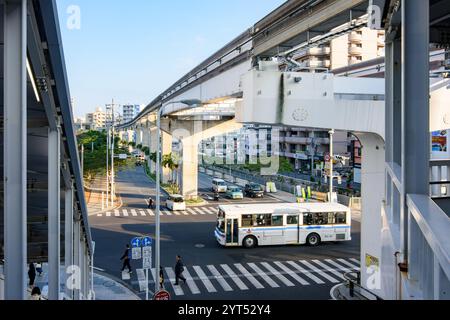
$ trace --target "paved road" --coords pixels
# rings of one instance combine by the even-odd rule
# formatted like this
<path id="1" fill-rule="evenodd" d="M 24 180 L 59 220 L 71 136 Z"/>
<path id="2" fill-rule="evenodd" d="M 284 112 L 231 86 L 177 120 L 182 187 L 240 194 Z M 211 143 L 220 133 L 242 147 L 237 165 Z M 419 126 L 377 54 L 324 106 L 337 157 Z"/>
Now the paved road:
<path id="1" fill-rule="evenodd" d="M 161 259 L 166 279 L 165 285 L 174 299 L 221 299 L 232 300 L 255 299 L 330 299 L 329 290 L 337 283 L 342 282 L 341 273 L 358 267 L 360 225 L 355 222 L 353 229 L 353 241 L 334 244 L 325 244 L 315 248 L 304 246 L 289 246 L 263 247 L 250 250 L 239 248 L 222 248 L 216 243 L 213 233 L 216 221 L 215 212 L 217 204 L 212 204 L 178 214 L 163 212 L 161 218 Z M 153 184 L 148 181 L 142 169 L 119 172 L 117 188 L 125 205 L 119 210 L 110 212 L 109 216 L 105 215 L 91 217 L 94 239 L 96 243 L 96 266 L 119 278 L 121 263 L 119 259 L 126 245 L 135 236 L 147 235 L 154 236 L 154 212 L 146 208 L 146 199 L 149 193 L 154 193 Z M 180 286 L 173 286 L 173 269 L 177 253 L 182 255 L 186 268 L 187 284 Z M 133 262 L 132 266 L 136 269 L 128 283 L 138 292 L 140 285 L 146 284 L 142 280 L 143 273 L 138 262 Z M 201 183 L 205 188 L 208 183 L 206 177 L 200 177 Z M 153 277 L 150 277 L 150 287 L 154 286 Z"/>

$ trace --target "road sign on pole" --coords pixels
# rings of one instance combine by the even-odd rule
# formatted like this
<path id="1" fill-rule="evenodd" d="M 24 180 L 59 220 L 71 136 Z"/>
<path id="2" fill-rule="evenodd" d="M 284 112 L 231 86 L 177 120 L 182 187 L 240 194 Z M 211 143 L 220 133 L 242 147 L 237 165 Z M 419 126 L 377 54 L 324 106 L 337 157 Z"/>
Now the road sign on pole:
<path id="1" fill-rule="evenodd" d="M 137 248 L 141 247 L 141 238 L 134 238 L 133 240 L 132 238 L 131 244 L 133 248 Z"/>
<path id="2" fill-rule="evenodd" d="M 143 250 L 143 257 L 142 255 L 143 263 L 143 269 L 151 269 L 152 267 L 152 247 L 144 247 Z"/>
<path id="3" fill-rule="evenodd" d="M 132 260 L 138 260 L 142 258 L 142 250 L 139 246 L 139 248 L 132 248 Z"/>
<path id="4" fill-rule="evenodd" d="M 148 237 L 144 237 L 142 240 L 142 246 L 145 247 L 151 247 L 152 245 L 152 238 Z"/>
<path id="5" fill-rule="evenodd" d="M 171 296 L 170 295 L 167 291 L 163 290 L 158 292 L 154 295 L 153 300 L 158 301 L 166 301 L 170 300 Z"/>

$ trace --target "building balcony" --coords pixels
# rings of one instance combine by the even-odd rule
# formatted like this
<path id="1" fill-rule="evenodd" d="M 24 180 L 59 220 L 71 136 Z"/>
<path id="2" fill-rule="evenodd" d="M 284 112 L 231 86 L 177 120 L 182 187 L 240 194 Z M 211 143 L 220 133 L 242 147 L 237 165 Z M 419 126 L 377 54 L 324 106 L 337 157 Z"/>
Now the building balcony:
<path id="1" fill-rule="evenodd" d="M 306 67 L 313 68 L 330 68 L 331 64 L 331 61 L 329 60 L 307 60 L 309 61 L 306 61 L 302 64 Z"/>
<path id="2" fill-rule="evenodd" d="M 350 46 L 349 49 L 349 54 L 355 56 L 360 56 L 362 53 L 362 48 L 357 46 Z"/>
<path id="3" fill-rule="evenodd" d="M 311 142 L 311 138 L 307 137 L 304 137 L 292 136 L 290 137 L 286 137 L 280 138 L 280 142 L 283 142 L 291 144 L 308 144 Z"/>
<path id="4" fill-rule="evenodd" d="M 363 61 L 356 58 L 357 57 L 353 57 L 349 59 L 349 65 L 352 65 L 357 64 L 362 62 Z"/>
<path id="5" fill-rule="evenodd" d="M 299 54 L 294 55 L 294 59 L 299 59 L 310 56 L 323 56 L 330 55 L 331 51 L 330 47 L 318 47 L 314 48 L 311 48 L 298 53 Z"/>
<path id="6" fill-rule="evenodd" d="M 349 36 L 349 41 L 352 43 L 362 43 L 362 35 L 355 32 L 352 32 Z"/>

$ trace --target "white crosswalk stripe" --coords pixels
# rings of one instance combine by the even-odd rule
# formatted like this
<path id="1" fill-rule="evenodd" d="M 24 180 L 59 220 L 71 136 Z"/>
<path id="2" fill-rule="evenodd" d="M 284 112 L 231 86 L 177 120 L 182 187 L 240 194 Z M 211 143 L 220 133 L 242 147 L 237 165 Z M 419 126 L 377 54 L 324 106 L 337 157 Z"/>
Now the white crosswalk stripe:
<path id="1" fill-rule="evenodd" d="M 192 215 L 197 215 L 197 212 L 195 211 L 191 208 L 187 208 L 187 211 Z"/>
<path id="2" fill-rule="evenodd" d="M 250 289 L 246 282 L 252 285 L 252 289 L 264 289 L 266 283 L 267 287 L 276 289 L 286 287 L 293 287 L 297 285 L 304 286 L 310 286 L 312 281 L 320 285 L 327 283 L 336 283 L 342 281 L 341 273 L 354 269 L 348 261 L 346 265 L 341 261 L 347 261 L 351 259 L 336 259 L 288 261 L 263 262 L 242 264 L 236 263 L 232 265 L 220 264 L 221 267 L 212 265 L 186 267 L 183 274 L 187 281 L 185 287 L 182 282 L 180 286 L 174 286 L 175 274 L 172 268 L 164 268 L 165 272 L 169 278 L 165 280 L 171 282 L 171 288 L 176 296 L 182 296 L 186 294 L 200 295 L 201 294 L 214 294 L 220 291 L 231 292 L 237 289 L 242 291 Z M 135 284 L 139 284 L 140 290 L 145 289 L 145 284 L 142 283 L 143 273 L 137 269 L 138 280 Z M 152 277 L 150 288 L 155 281 L 159 281 L 159 276 L 155 276 L 155 269 L 152 270 L 148 278 Z M 316 274 L 324 279 L 323 280 L 316 276 Z M 235 284 L 234 288 L 229 284 Z M 308 281 L 304 279 L 306 276 L 309 280 Z M 333 277 L 339 278 L 339 281 Z"/>
<path id="3" fill-rule="evenodd" d="M 181 214 L 181 212 L 179 211 L 174 211 L 173 214 L 177 216 L 180 216 Z"/>
<path id="4" fill-rule="evenodd" d="M 142 216 L 146 216 L 146 212 L 144 211 L 140 211 L 140 215 Z"/>
<path id="5" fill-rule="evenodd" d="M 119 210 L 115 210 L 114 213 L 115 217 L 120 217 L 120 213 Z"/>
<path id="6" fill-rule="evenodd" d="M 340 262 L 356 270 L 359 270 L 360 268 L 360 262 L 357 260 L 352 258 L 348 260 L 350 260 L 351 261 L 356 263 L 354 264 L 355 263 L 351 263 L 343 259 L 336 259 Z"/>
<path id="7" fill-rule="evenodd" d="M 126 210 L 125 208 L 122 212 L 122 213 L 124 217 L 128 217 L 129 216 L 127 208 Z"/>
<path id="8" fill-rule="evenodd" d="M 339 279 L 345 280 L 343 274 L 337 271 L 333 268 L 331 268 L 323 263 L 323 262 L 317 260 L 313 260 L 311 261 L 318 265 L 322 268 L 326 270 L 326 271 L 331 273 L 337 277 Z"/>
<path id="9" fill-rule="evenodd" d="M 267 275 L 254 263 L 248 263 L 248 266 L 254 270 L 261 278 L 273 288 L 277 288 L 280 286 Z"/>
<path id="10" fill-rule="evenodd" d="M 332 277 L 328 275 L 328 274 L 321 270 L 316 268 L 316 267 L 307 261 L 303 260 L 299 261 L 299 262 L 306 266 L 312 271 L 318 274 L 329 281 L 333 283 L 339 283 L 339 281 Z"/>
<path id="11" fill-rule="evenodd" d="M 216 215 L 217 213 L 216 209 L 212 207 L 206 207 L 203 209 L 207 210 L 210 215 Z"/>
<path id="12" fill-rule="evenodd" d="M 107 217 L 111 217 L 111 212 L 107 212 L 106 215 Z"/>
<path id="13" fill-rule="evenodd" d="M 228 265 L 224 264 L 221 265 L 222 268 L 237 286 L 238 286 L 240 290 L 247 290 L 249 289 L 244 283 L 234 272 Z"/>
<path id="14" fill-rule="evenodd" d="M 306 270 L 296 263 L 292 261 L 289 261 L 286 263 L 292 266 L 296 269 L 301 272 L 308 277 L 313 281 L 318 284 L 324 284 L 325 282 L 310 272 Z"/>
<path id="15" fill-rule="evenodd" d="M 183 211 L 183 215 L 187 216 L 188 215 L 190 214 L 186 211 Z"/>
<path id="16" fill-rule="evenodd" d="M 136 272 L 139 285 L 140 290 L 141 292 L 146 290 L 146 282 L 145 271 L 142 269 L 137 269 Z"/>
<path id="17" fill-rule="evenodd" d="M 193 268 L 206 288 L 208 292 L 212 293 L 213 292 L 217 292 L 217 291 L 202 269 L 198 266 L 193 266 Z"/>
<path id="18" fill-rule="evenodd" d="M 165 211 L 161 211 L 161 213 L 167 215 L 168 216 L 172 216 L 172 212 L 167 210 L 163 210 Z"/>
<path id="19" fill-rule="evenodd" d="M 154 210 L 148 209 L 147 208 L 147 212 L 150 216 L 154 216 L 156 214 L 152 211 Z"/>
<path id="20" fill-rule="evenodd" d="M 285 277 L 268 263 L 267 262 L 263 262 L 262 265 L 272 274 L 285 284 L 285 285 L 291 287 L 296 285 L 293 283 Z"/>
<path id="21" fill-rule="evenodd" d="M 290 276 L 302 285 L 309 285 L 309 282 L 308 282 L 302 278 L 296 273 L 280 262 L 274 262 L 274 264 L 278 266 L 284 272 Z"/>
<path id="22" fill-rule="evenodd" d="M 219 272 L 216 268 L 216 267 L 212 265 L 208 265 L 207 267 L 210 271 L 211 273 L 219 283 L 225 291 L 230 292 L 228 291 L 233 291 L 232 287 L 228 284 L 224 278 Z"/>
<path id="23" fill-rule="evenodd" d="M 242 274 L 244 276 L 252 283 L 255 288 L 260 289 L 264 289 L 264 286 L 250 273 L 240 264 L 234 264 L 235 266 Z"/>
<path id="24" fill-rule="evenodd" d="M 132 216 L 136 217 L 137 215 L 137 213 L 135 209 L 131 209 L 131 212 Z"/>
<path id="25" fill-rule="evenodd" d="M 205 215 L 206 213 L 202 210 L 199 208 L 192 208 L 199 213 L 201 215 Z"/>
<path id="26" fill-rule="evenodd" d="M 178 286 L 174 285 L 175 281 L 175 274 L 171 267 L 166 267 L 165 270 L 167 275 L 168 275 L 170 283 L 172 287 L 175 294 L 175 295 L 179 296 L 184 295 L 184 292 L 180 286 Z"/>
<path id="27" fill-rule="evenodd" d="M 192 277 L 189 272 L 187 267 L 186 267 L 183 274 L 187 281 L 186 283 L 193 294 L 200 294 L 200 291 Z"/>

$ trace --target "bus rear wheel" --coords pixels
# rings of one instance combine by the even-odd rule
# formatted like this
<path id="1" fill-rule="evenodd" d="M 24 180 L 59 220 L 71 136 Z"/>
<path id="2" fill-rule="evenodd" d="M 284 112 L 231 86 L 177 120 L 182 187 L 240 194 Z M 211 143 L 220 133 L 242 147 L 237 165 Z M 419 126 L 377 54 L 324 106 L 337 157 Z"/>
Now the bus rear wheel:
<path id="1" fill-rule="evenodd" d="M 308 245 L 314 247 L 319 245 L 321 241 L 321 239 L 319 235 L 315 233 L 309 234 L 306 241 Z"/>
<path id="2" fill-rule="evenodd" d="M 248 249 L 253 248 L 255 248 L 257 245 L 257 239 L 253 236 L 247 236 L 243 241 L 243 246 Z"/>

